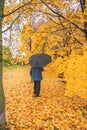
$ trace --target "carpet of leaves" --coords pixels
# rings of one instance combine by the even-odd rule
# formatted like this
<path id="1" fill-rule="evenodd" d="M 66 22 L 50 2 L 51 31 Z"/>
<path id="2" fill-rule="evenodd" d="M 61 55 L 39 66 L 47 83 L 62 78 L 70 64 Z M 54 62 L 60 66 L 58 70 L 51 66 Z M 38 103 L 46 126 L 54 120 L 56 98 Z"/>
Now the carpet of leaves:
<path id="1" fill-rule="evenodd" d="M 72 97 L 73 98 L 66 97 L 64 96 L 65 86 L 64 82 L 57 77 L 54 77 L 48 70 L 47 72 L 47 67 L 43 73 L 43 79 L 41 83 L 41 90 L 40 97 L 33 98 L 32 96 L 33 92 L 33 83 L 30 83 L 29 68 L 30 67 L 22 67 L 24 68 L 10 69 L 4 69 L 3 74 L 3 85 L 5 93 L 6 101 L 6 119 L 9 130 L 87 130 L 87 100 L 83 100 L 80 98 L 76 96 Z"/>

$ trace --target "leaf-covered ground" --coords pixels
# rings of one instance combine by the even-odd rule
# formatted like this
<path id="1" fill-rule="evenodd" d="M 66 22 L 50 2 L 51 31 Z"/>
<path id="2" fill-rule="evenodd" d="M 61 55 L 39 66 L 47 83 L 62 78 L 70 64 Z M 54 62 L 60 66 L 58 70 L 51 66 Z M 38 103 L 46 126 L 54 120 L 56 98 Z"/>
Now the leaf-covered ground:
<path id="1" fill-rule="evenodd" d="M 5 93 L 6 101 L 6 118 L 9 129 L 10 130 L 87 130 L 87 103 L 86 99 L 85 101 L 76 96 L 76 97 L 71 98 L 67 97 L 64 96 L 65 85 L 61 80 L 56 77 L 51 73 L 50 74 L 48 70 L 47 67 L 43 73 L 43 79 L 41 85 L 41 92 L 40 97 L 33 98 L 32 96 L 33 92 L 33 83 L 30 83 L 29 68 L 30 67 L 22 67 L 24 68 L 8 69 L 4 68 L 3 79 L 3 84 Z"/>

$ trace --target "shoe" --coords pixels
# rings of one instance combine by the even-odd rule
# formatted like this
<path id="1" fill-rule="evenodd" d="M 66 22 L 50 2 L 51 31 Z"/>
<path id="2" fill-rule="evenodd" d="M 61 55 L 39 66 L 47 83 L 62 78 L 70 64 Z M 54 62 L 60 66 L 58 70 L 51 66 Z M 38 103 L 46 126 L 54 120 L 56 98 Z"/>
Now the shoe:
<path id="1" fill-rule="evenodd" d="M 36 93 L 35 95 L 34 93 L 32 97 L 37 97 Z"/>
<path id="2" fill-rule="evenodd" d="M 36 95 L 36 97 L 41 97 L 38 95 Z"/>

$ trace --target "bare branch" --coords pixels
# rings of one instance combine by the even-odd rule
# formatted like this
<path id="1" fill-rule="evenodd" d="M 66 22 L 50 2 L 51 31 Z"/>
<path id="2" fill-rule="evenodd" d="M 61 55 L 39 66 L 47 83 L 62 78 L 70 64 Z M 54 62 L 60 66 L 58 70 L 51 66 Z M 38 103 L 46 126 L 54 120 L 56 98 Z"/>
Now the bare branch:
<path id="1" fill-rule="evenodd" d="M 82 12 L 84 12 L 86 1 L 87 0 L 80 0 L 80 3 Z"/>
<path id="2" fill-rule="evenodd" d="M 62 18 L 73 25 L 81 31 L 83 32 L 85 31 L 76 24 L 68 19 L 58 12 L 57 12 L 50 7 L 49 6 L 46 2 L 43 1 L 45 0 L 41 0 L 42 3 L 50 10 L 57 15 L 57 16 Z"/>
<path id="3" fill-rule="evenodd" d="M 2 33 L 3 33 L 9 30 L 12 26 L 16 20 L 20 15 L 20 13 L 12 22 L 8 28 L 2 31 Z"/>
<path id="4" fill-rule="evenodd" d="M 18 10 L 26 6 L 32 2 L 32 0 L 31 1 L 23 5 L 9 13 L 2 16 L 4 17 L 8 16 L 12 14 Z"/>
<path id="5" fill-rule="evenodd" d="M 18 17 L 23 13 L 21 12 L 12 22 L 8 28 L 1 32 L 3 33 L 9 30 L 15 22 Z M 28 9 L 26 10 L 27 9 L 24 10 L 23 11 L 23 12 L 27 11 L 27 10 L 30 9 L 32 8 L 26 8 Z"/>
<path id="6" fill-rule="evenodd" d="M 75 37 L 74 38 L 82 47 L 83 45 L 83 43 Z"/>

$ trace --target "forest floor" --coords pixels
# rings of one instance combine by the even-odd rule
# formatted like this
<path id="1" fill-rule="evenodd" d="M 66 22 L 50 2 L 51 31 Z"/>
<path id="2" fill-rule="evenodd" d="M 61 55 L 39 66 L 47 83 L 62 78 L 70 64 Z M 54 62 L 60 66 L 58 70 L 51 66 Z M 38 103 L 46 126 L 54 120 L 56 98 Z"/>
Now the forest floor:
<path id="1" fill-rule="evenodd" d="M 49 72 L 48 68 L 45 68 L 45 70 L 43 73 L 43 79 L 41 83 L 41 90 L 40 97 L 35 97 L 37 98 L 32 97 L 33 91 L 33 83 L 29 83 L 31 79 L 29 73 L 30 67 L 24 66 L 25 67 L 11 68 L 10 70 L 8 66 L 8 68 L 4 68 L 3 73 L 3 84 L 6 100 L 5 99 L 6 105 L 6 119 L 9 130 L 87 130 L 87 101 L 84 100 L 76 96 L 74 97 L 68 97 L 64 96 L 65 90 L 65 86 L 66 84 L 60 79 Z"/>

